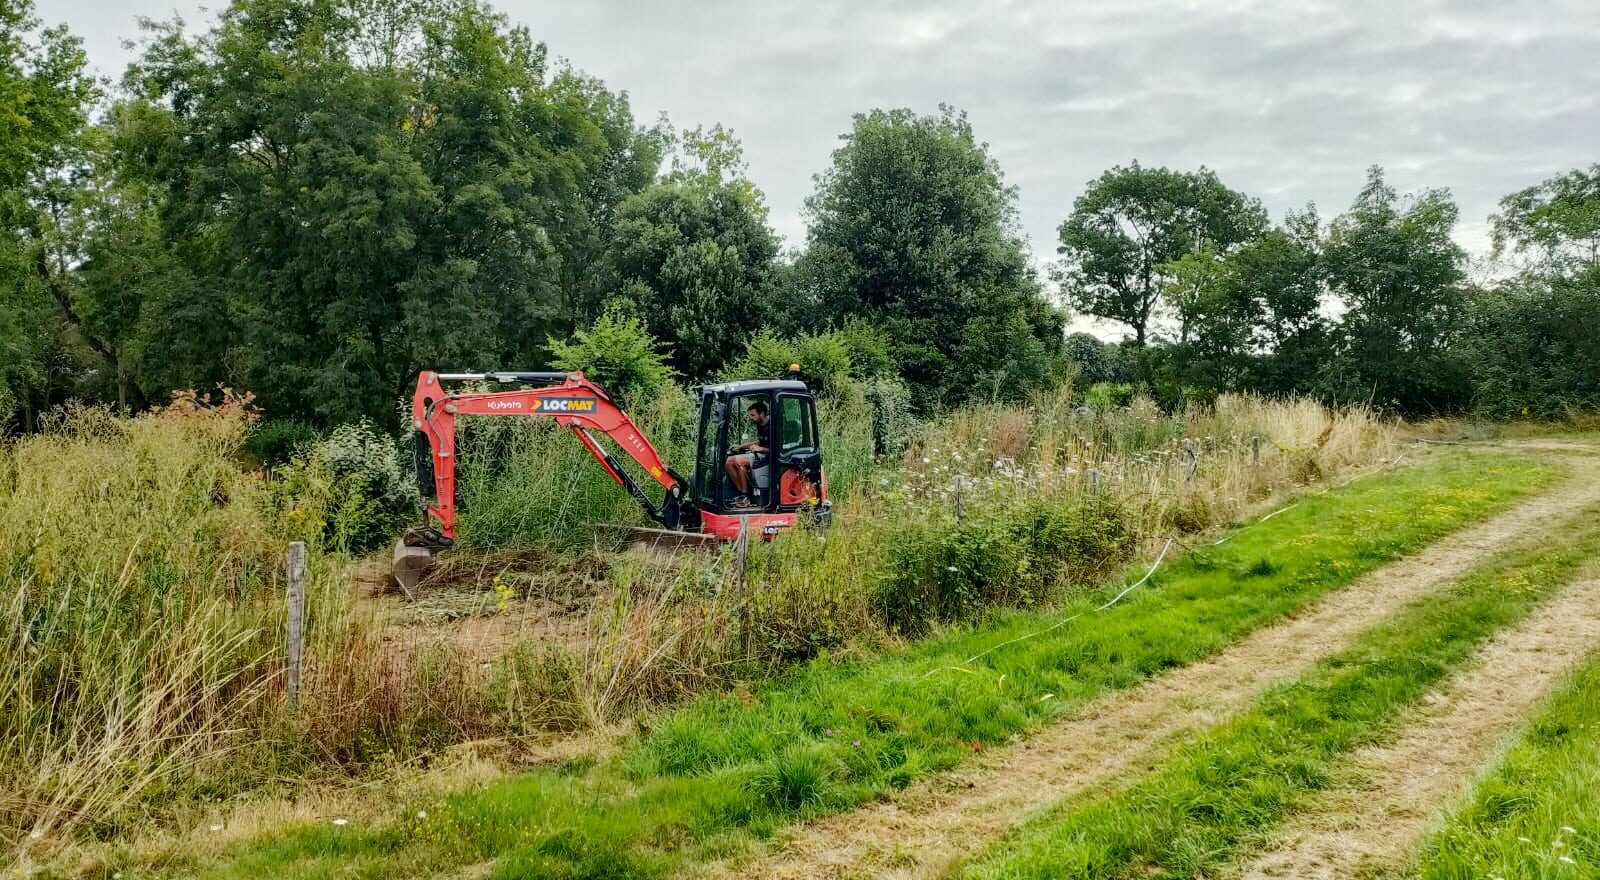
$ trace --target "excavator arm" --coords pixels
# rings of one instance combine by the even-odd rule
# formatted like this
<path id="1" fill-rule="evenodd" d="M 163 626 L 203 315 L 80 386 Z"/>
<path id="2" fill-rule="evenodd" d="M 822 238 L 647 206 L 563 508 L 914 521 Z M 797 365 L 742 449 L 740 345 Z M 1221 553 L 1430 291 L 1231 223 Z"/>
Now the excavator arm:
<path id="1" fill-rule="evenodd" d="M 636 499 L 652 519 L 669 529 L 676 528 L 687 483 L 668 467 L 637 425 L 600 387 L 587 380 L 581 372 L 519 372 L 444 374 L 427 371 L 419 375 L 413 398 L 412 415 L 417 442 L 418 478 L 431 521 L 438 524 L 417 538 L 415 543 L 448 546 L 454 541 L 456 528 L 456 419 L 460 416 L 540 416 L 554 419 L 561 426 L 570 428 L 607 473 Z M 597 441 L 592 432 L 604 433 L 667 491 L 661 504 L 656 505 L 617 459 Z M 444 390 L 445 382 L 479 381 L 542 386 L 490 392 L 453 392 Z"/>

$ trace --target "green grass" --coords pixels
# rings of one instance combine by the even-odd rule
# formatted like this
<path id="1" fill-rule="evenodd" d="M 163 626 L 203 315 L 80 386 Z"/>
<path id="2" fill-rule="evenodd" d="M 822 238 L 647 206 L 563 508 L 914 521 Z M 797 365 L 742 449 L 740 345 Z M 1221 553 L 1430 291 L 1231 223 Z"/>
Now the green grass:
<path id="1" fill-rule="evenodd" d="M 1229 542 L 1170 564 L 1122 603 L 1072 625 L 1005 645 L 1103 601 L 1107 593 L 1089 595 L 1049 611 L 1014 612 L 868 660 L 820 659 L 748 695 L 704 698 L 659 717 L 620 757 L 600 765 L 534 772 L 430 804 L 398 805 L 391 819 L 373 826 L 305 826 L 246 846 L 221 863 L 168 865 L 168 869 L 217 876 L 422 876 L 492 859 L 494 877 L 662 877 L 686 860 L 715 856 L 804 816 L 850 808 L 970 757 L 974 748 L 1005 742 L 1094 697 L 1199 658 L 1371 570 L 1548 484 L 1562 469 L 1516 456 L 1448 454 L 1314 498 L 1245 531 Z M 109 866 L 128 879 L 140 875 L 131 864 Z M 973 664 L 964 659 L 997 648 Z"/>
<path id="2" fill-rule="evenodd" d="M 1443 592 L 1418 601 L 1391 619 L 1362 634 L 1351 647 L 1322 662 L 1297 681 L 1273 688 L 1248 712 L 1183 745 L 1155 769 L 1114 790 L 1072 798 L 992 846 L 988 854 L 962 872 L 965 878 L 1165 878 L 1216 876 L 1218 869 L 1244 853 L 1313 793 L 1327 786 L 1354 749 L 1374 742 L 1404 717 L 1403 711 L 1472 657 L 1476 648 L 1495 631 L 1520 620 L 1574 576 L 1585 562 L 1600 554 L 1600 506 L 1587 511 L 1559 546 L 1519 547 L 1499 553 Z"/>
<path id="3" fill-rule="evenodd" d="M 1600 656 L 1580 668 L 1540 711 L 1504 757 L 1426 843 L 1417 864 L 1402 875 L 1433 880 L 1461 880 L 1499 877 L 1520 880 L 1575 880 L 1600 876 Z"/>

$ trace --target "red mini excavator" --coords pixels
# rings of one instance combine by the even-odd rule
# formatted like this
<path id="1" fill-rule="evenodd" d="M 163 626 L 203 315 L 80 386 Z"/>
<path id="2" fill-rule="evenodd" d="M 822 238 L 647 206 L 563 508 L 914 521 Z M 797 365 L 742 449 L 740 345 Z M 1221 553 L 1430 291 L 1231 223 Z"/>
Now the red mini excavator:
<path id="1" fill-rule="evenodd" d="M 768 538 L 803 521 L 824 526 L 830 518 L 814 397 L 803 382 L 792 380 L 745 381 L 698 387 L 698 436 L 694 471 L 689 479 L 670 468 L 628 415 L 602 389 L 577 372 L 421 373 L 411 404 L 419 489 L 427 505 L 428 524 L 409 530 L 394 551 L 394 577 L 407 592 L 420 581 L 438 551 L 451 547 L 456 537 L 456 419 L 460 416 L 544 416 L 572 430 L 609 476 L 634 497 L 665 534 L 733 540 L 743 531 Z M 595 437 L 601 432 L 666 489 L 662 502 L 656 504 L 615 457 Z M 521 387 L 490 391 L 446 391 L 449 382 L 491 383 Z"/>

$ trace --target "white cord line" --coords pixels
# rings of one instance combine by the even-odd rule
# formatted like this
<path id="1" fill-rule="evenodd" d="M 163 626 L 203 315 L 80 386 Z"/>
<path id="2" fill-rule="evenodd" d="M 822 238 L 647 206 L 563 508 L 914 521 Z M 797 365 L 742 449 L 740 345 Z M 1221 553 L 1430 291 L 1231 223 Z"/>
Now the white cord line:
<path id="1" fill-rule="evenodd" d="M 1357 480 L 1380 472 L 1385 469 L 1396 467 L 1404 460 L 1406 454 L 1401 454 L 1391 461 L 1382 462 L 1375 468 L 1360 472 L 1342 482 L 1334 485 L 1330 489 L 1341 489 L 1347 487 Z M 1218 546 L 1230 540 L 1244 530 L 1260 524 L 1282 513 L 1299 506 L 1299 500 L 1264 516 L 1254 522 L 1235 529 L 1216 541 L 1212 542 L 1210 546 Z M 1326 487 L 1310 495 L 1314 498 L 1331 490 Z"/>
<path id="2" fill-rule="evenodd" d="M 1230 540 L 1240 532 L 1253 526 L 1258 525 L 1282 513 L 1299 506 L 1300 501 L 1291 504 L 1270 513 L 1262 517 L 1253 523 L 1241 527 L 1230 532 L 1211 544 L 1213 547 L 1218 546 Z"/>
<path id="3" fill-rule="evenodd" d="M 1005 641 L 966 659 L 959 666 L 945 667 L 928 671 L 924 678 L 928 677 L 937 672 L 949 670 L 968 672 L 963 667 L 1004 647 L 1048 633 L 1086 615 L 1101 612 L 1115 605 L 1135 589 L 1148 581 L 1158 568 L 1175 540 L 1169 537 L 1149 570 L 1142 578 L 1127 587 L 1103 604 L 1093 609 L 1075 614 L 1058 621 L 1046 628 Z"/>

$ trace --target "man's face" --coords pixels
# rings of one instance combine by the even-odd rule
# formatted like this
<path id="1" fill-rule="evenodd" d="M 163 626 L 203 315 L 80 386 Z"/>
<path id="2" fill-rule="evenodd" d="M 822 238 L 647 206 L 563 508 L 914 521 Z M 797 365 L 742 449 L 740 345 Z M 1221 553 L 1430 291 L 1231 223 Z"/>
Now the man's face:
<path id="1" fill-rule="evenodd" d="M 752 424 L 759 428 L 764 427 L 767 420 L 767 414 L 753 407 L 748 410 L 749 418 Z"/>

